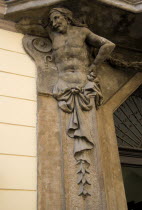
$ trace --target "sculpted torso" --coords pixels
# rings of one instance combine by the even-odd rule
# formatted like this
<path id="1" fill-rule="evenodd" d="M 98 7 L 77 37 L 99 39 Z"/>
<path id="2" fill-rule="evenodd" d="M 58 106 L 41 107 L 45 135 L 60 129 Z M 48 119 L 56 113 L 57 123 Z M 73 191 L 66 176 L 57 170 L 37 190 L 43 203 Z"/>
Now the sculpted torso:
<path id="1" fill-rule="evenodd" d="M 52 60 L 51 65 L 47 66 L 46 71 L 42 73 L 39 83 L 44 80 L 43 76 L 45 75 L 45 81 L 49 83 L 50 90 L 52 86 L 52 95 L 58 102 L 59 108 L 66 113 L 70 114 L 70 120 L 68 124 L 67 134 L 70 138 L 74 138 L 74 155 L 80 168 L 78 171 L 80 190 L 79 195 L 86 196 L 90 195 L 84 187 L 89 183 L 85 174 L 88 173 L 88 168 L 91 161 L 88 162 L 88 152 L 94 148 L 94 137 L 92 124 L 96 122 L 89 123 L 94 119 L 91 116 L 94 111 L 89 113 L 94 108 L 93 103 L 97 108 L 101 103 L 102 96 L 96 76 L 97 74 L 96 69 L 99 69 L 98 65 L 102 63 L 110 54 L 114 48 L 114 44 L 108 40 L 93 33 L 88 28 L 74 20 L 72 12 L 67 9 L 61 8 L 53 8 L 49 13 L 49 25 L 45 28 L 43 28 L 43 34 L 49 33 L 46 37 L 51 38 L 52 46 Z M 47 60 L 48 55 L 50 59 L 50 52 L 46 48 L 46 44 L 44 47 L 44 42 L 36 48 L 33 42 L 36 38 L 31 37 L 26 44 L 29 51 L 35 55 L 35 61 L 39 54 L 39 59 L 37 59 L 37 63 L 40 70 L 44 70 L 46 66 L 45 64 L 49 64 Z M 98 53 L 96 57 L 90 61 L 91 56 L 89 50 L 90 46 L 98 49 Z M 65 122 L 66 124 L 67 115 L 60 114 L 60 124 L 62 120 L 65 116 Z M 57 67 L 59 78 L 57 78 L 56 72 L 52 72 L 55 66 Z M 42 51 L 42 46 L 43 48 L 46 51 Z M 53 84 L 50 80 L 53 80 Z"/>
<path id="2" fill-rule="evenodd" d="M 86 36 L 84 28 L 75 27 L 71 27 L 66 34 L 53 34 L 52 36 L 53 58 L 57 67 L 59 74 L 59 78 L 63 80 L 71 85 L 77 85 L 81 86 L 85 84 L 87 79 L 87 74 L 89 63 L 89 59 L 86 41 Z"/>
<path id="3" fill-rule="evenodd" d="M 83 87 L 87 81 L 87 77 L 88 71 L 93 72 L 97 65 L 105 60 L 106 58 L 111 52 L 114 48 L 114 44 L 110 42 L 110 41 L 95 34 L 88 29 L 84 27 L 74 26 L 71 22 L 73 18 L 69 11 L 62 9 L 53 9 L 50 13 L 50 21 L 51 27 L 49 31 L 49 35 L 51 39 L 52 43 L 53 54 L 53 58 L 59 73 L 59 79 L 65 82 L 70 87 L 74 87 L 79 86 Z M 90 64 L 89 57 L 88 44 L 94 47 L 99 48 L 99 52 L 90 68 Z M 66 15 L 62 15 L 62 10 L 66 11 Z"/>

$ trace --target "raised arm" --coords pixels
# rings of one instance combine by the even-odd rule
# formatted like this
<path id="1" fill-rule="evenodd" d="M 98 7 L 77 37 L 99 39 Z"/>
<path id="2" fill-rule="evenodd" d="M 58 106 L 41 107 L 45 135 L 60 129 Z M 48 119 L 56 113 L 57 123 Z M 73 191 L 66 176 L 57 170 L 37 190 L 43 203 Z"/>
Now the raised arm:
<path id="1" fill-rule="evenodd" d="M 88 29 L 86 29 L 86 42 L 92 46 L 96 48 L 99 48 L 99 51 L 92 65 L 95 65 L 96 66 L 100 64 L 109 57 L 109 56 L 115 47 L 115 44 L 108 40 L 102 37 L 95 34 Z"/>

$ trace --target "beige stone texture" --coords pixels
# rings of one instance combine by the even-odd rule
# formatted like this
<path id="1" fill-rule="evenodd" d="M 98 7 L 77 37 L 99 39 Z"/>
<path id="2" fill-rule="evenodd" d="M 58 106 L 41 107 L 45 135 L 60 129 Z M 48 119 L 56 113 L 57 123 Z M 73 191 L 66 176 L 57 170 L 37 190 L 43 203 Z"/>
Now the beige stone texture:
<path id="1" fill-rule="evenodd" d="M 35 78 L 31 78 L 17 75 L 12 74 L 8 74 L 4 72 L 0 72 L 0 95 L 16 97 L 21 98 L 33 100 L 36 100 L 36 82 Z"/>
<path id="2" fill-rule="evenodd" d="M 38 196 L 39 210 L 45 209 L 43 208 L 54 210 L 58 205 L 58 209 L 77 210 L 87 210 L 85 209 L 94 210 L 126 210 L 127 208 L 122 176 L 120 162 L 113 118 L 113 111 L 122 104 L 126 99 L 142 82 L 142 78 L 140 73 L 133 76 L 125 73 L 114 73 L 112 83 L 114 84 L 118 83 L 117 87 L 113 92 L 111 91 L 108 95 L 108 99 L 102 107 L 98 110 L 96 114 L 93 110 L 89 113 L 92 117 L 95 124 L 92 124 L 92 130 L 94 133 L 95 147 L 92 152 L 91 159 L 90 173 L 91 173 L 90 177 L 91 187 L 90 186 L 91 197 L 87 197 L 85 200 L 80 196 L 78 196 L 77 173 L 76 175 L 77 167 L 73 154 L 74 140 L 68 137 L 66 131 L 70 116 L 69 114 L 65 113 L 59 109 L 56 101 L 51 97 L 39 96 L 38 105 L 39 114 L 38 119 L 39 132 L 38 141 L 38 157 L 39 161 L 38 168 L 38 182 L 39 186 L 38 191 Z M 112 89 L 112 85 L 110 81 L 110 86 Z M 105 86 L 108 87 L 108 82 Z M 98 119 L 95 119 L 96 115 Z M 56 203 L 55 199 L 56 196 Z"/>
<path id="3" fill-rule="evenodd" d="M 25 125 L 30 126 L 36 126 L 36 102 L 24 100 L 20 100 L 16 98 L 13 98 L 0 96 L 0 122 L 15 124 Z"/>
<path id="4" fill-rule="evenodd" d="M 0 210 L 37 210 L 37 161 L 36 154 L 37 156 L 36 125 L 36 109 L 37 105 L 36 100 L 36 72 L 34 63 L 25 53 L 22 46 L 22 39 L 23 35 L 16 33 L 0 29 L 0 61 L 1 59 L 0 68 Z"/>
<path id="5" fill-rule="evenodd" d="M 1 59 L 0 66 L 0 72 L 7 72 L 9 73 L 22 75 L 26 76 L 35 77 L 36 75 L 36 70 L 34 62 L 28 56 L 24 54 L 22 54 L 15 52 L 10 51 L 5 49 L 0 49 L 0 61 Z M 22 41 L 21 38 L 20 41 Z M 1 48 L 1 45 L 0 47 Z"/>
<path id="6" fill-rule="evenodd" d="M 4 190 L 0 190 L 0 210 L 34 210 L 37 208 L 37 204 L 36 202 L 37 198 L 37 193 L 34 191 L 20 191 Z"/>
<path id="7" fill-rule="evenodd" d="M 32 190 L 36 190 L 36 169 L 37 171 L 36 162 L 36 158 L 34 157 L 26 157 L 18 156 L 4 155 L 0 155 L 0 189 L 13 189 Z"/>
<path id="8" fill-rule="evenodd" d="M 0 42 L 0 48 L 3 49 L 9 50 L 14 52 L 23 53 L 21 54 L 26 54 L 22 46 L 21 40 L 22 42 L 23 35 L 19 33 L 8 31 L 1 29 L 0 30 L 1 37 Z"/>
<path id="9" fill-rule="evenodd" d="M 38 99 L 38 127 L 38 210 L 46 210 L 65 209 L 65 201 L 64 188 L 63 157 L 63 152 L 61 146 L 62 142 L 61 141 L 59 121 L 59 117 L 57 103 L 54 98 L 50 97 L 39 96 Z"/>
<path id="10" fill-rule="evenodd" d="M 88 179 L 91 184 L 92 185 L 88 186 L 88 191 L 91 195 L 84 199 L 82 196 L 78 196 L 79 192 L 79 185 L 77 184 L 78 176 L 77 172 L 78 170 L 78 165 L 76 165 L 76 161 L 73 154 L 74 146 L 74 139 L 68 137 L 66 130 L 68 126 L 70 115 L 60 110 L 61 130 L 60 130 L 62 138 L 63 155 L 64 167 L 64 183 L 65 187 L 66 205 L 66 209 L 73 210 L 79 209 L 84 210 L 88 209 L 91 210 L 98 209 L 96 210 L 103 209 L 104 209 L 105 203 L 105 198 L 103 194 L 103 188 L 104 188 L 102 180 L 99 178 L 102 176 L 100 168 L 100 166 L 98 167 L 99 154 L 98 147 L 98 138 L 96 124 L 96 119 L 95 106 L 89 113 L 84 111 L 84 115 L 85 119 L 87 117 L 93 121 L 87 126 L 91 126 L 91 131 L 94 138 L 94 143 L 95 145 L 94 150 L 93 148 L 91 152 L 88 152 L 90 159 L 90 163 L 91 163 L 88 169 L 90 173 L 88 176 Z"/>
<path id="11" fill-rule="evenodd" d="M 101 152 L 101 158 L 100 160 L 102 164 L 103 170 L 103 175 L 104 181 L 105 191 L 107 202 L 107 209 L 110 210 L 127 210 L 127 207 L 125 193 L 124 189 L 121 169 L 119 156 L 116 136 L 115 132 L 115 128 L 113 118 L 113 113 L 127 98 L 130 95 L 142 84 L 142 73 L 138 73 L 132 78 L 121 88 L 117 92 L 108 102 L 101 107 L 97 113 L 98 129 L 99 133 L 99 137 Z"/>
<path id="12" fill-rule="evenodd" d="M 106 63 L 105 63 L 101 65 L 100 66 L 98 70 L 98 76 L 100 80 L 100 81 L 103 97 L 104 104 L 107 101 L 125 84 L 134 74 L 133 72 L 127 72 L 121 71 L 112 67 Z"/>
<path id="13" fill-rule="evenodd" d="M 89 210 L 100 209 L 104 209 L 105 203 L 105 199 L 103 191 L 103 187 L 102 173 L 100 163 L 98 163 L 99 157 L 99 146 L 97 134 L 96 125 L 92 125 L 92 130 L 95 134 L 94 139 L 96 145 L 94 149 L 91 153 L 91 166 L 89 167 L 90 175 L 89 179 L 91 183 L 91 186 L 89 190 L 91 194 L 85 201 L 82 196 L 78 196 L 79 192 L 79 187 L 77 183 L 77 179 L 78 177 L 77 172 L 78 168 L 76 164 L 73 153 L 74 140 L 68 137 L 66 132 L 70 115 L 65 113 L 59 109 L 56 100 L 50 97 L 39 96 L 38 102 L 39 106 L 38 123 L 38 183 L 38 206 L 39 210 L 48 209 L 54 210 L 58 208 L 59 209 L 75 210 L 78 209 L 84 210 L 88 208 Z M 95 114 L 93 109 L 89 114 L 95 123 Z"/>
<path id="14" fill-rule="evenodd" d="M 36 128 L 22 126 L 6 124 L 1 124 L 0 122 L 0 154 L 12 154 L 21 155 L 32 156 L 36 156 L 37 152 L 37 148 L 36 143 L 37 145 L 36 138 Z"/>

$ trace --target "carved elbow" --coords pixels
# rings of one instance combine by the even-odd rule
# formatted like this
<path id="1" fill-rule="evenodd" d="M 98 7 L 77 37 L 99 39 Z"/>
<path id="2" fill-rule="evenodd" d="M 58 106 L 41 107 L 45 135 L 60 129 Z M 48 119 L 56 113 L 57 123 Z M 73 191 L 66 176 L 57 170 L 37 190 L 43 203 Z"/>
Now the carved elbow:
<path id="1" fill-rule="evenodd" d="M 116 46 L 115 44 L 111 42 L 111 46 L 112 50 L 113 51 Z"/>

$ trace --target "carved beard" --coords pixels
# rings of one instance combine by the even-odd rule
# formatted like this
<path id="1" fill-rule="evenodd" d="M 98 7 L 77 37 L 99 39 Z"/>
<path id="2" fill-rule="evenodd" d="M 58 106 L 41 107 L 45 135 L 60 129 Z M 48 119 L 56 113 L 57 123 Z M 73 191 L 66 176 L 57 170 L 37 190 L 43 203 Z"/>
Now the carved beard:
<path id="1" fill-rule="evenodd" d="M 67 25 L 64 25 L 60 24 L 54 27 L 53 28 L 54 31 L 59 33 L 63 33 L 63 34 L 67 32 Z"/>

